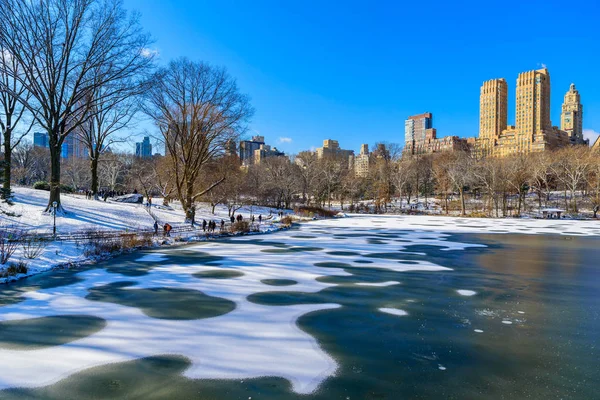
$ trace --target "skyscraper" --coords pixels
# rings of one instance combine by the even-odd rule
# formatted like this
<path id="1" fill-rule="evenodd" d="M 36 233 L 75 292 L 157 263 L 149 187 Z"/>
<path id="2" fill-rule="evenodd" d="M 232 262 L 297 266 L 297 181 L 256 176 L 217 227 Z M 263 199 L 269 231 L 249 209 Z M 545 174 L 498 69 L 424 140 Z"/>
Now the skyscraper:
<path id="1" fill-rule="evenodd" d="M 417 115 L 408 117 L 405 121 L 405 145 L 403 151 L 403 156 L 410 156 L 448 151 L 464 150 L 468 145 L 466 139 L 462 139 L 457 136 L 448 136 L 441 138 L 437 138 L 437 132 L 432 123 L 432 113 L 424 113 Z M 373 153 L 378 153 L 378 148 Z"/>
<path id="2" fill-rule="evenodd" d="M 34 138 L 33 143 L 34 147 L 42 147 L 47 148 L 48 146 L 48 137 L 47 133 L 43 132 L 34 132 Z"/>
<path id="3" fill-rule="evenodd" d="M 88 156 L 88 152 L 87 147 L 77 134 L 73 133 L 67 136 L 64 141 L 61 147 L 61 158 L 66 159 L 75 157 L 76 158 L 84 158 Z"/>
<path id="4" fill-rule="evenodd" d="M 515 128 L 519 136 L 515 145 L 517 152 L 521 152 L 540 151 L 545 149 L 549 141 L 548 137 L 552 131 L 552 126 L 550 118 L 550 78 L 547 68 L 520 73 L 517 79 Z"/>
<path id="5" fill-rule="evenodd" d="M 248 165 L 253 164 L 254 152 L 260 149 L 261 145 L 265 145 L 264 136 L 253 136 L 251 140 L 245 140 L 240 142 L 239 149 L 239 155 L 240 159 L 244 165 Z"/>
<path id="6" fill-rule="evenodd" d="M 562 130 L 552 125 L 550 117 L 550 75 L 546 68 L 519 73 L 517 80 L 515 126 L 507 126 L 506 111 L 507 107 L 506 94 L 506 84 L 503 78 L 485 82 L 481 88 L 480 107 L 480 127 L 479 136 L 475 142 L 475 149 L 481 155 L 505 156 L 513 154 L 520 154 L 559 148 L 570 144 L 579 144 L 584 142 L 582 137 L 579 133 L 577 126 L 581 126 L 581 115 L 582 107 L 579 101 L 579 95 L 572 84 L 572 90 L 567 93 L 563 107 L 563 114 L 561 122 Z M 573 139 L 569 140 L 569 133 L 563 128 L 568 127 L 572 130 Z"/>
<path id="7" fill-rule="evenodd" d="M 581 104 L 580 95 L 574 84 L 571 84 L 569 90 L 565 95 L 562 107 L 561 120 L 561 130 L 562 130 L 568 133 L 570 140 L 572 144 L 583 144 L 584 141 L 583 136 L 582 119 L 583 121 L 583 105 Z"/>
<path id="8" fill-rule="evenodd" d="M 405 145 L 412 145 L 419 142 L 424 142 L 426 138 L 426 129 L 432 129 L 432 113 L 424 113 L 417 115 L 413 116 L 409 116 L 405 123 Z"/>
<path id="9" fill-rule="evenodd" d="M 481 142 L 482 151 L 488 155 L 492 152 L 496 141 L 507 127 L 507 84 L 504 78 L 494 79 L 484 82 L 480 91 L 480 112 L 479 135 Z"/>
<path id="10" fill-rule="evenodd" d="M 142 142 L 140 142 L 136 143 L 136 157 L 144 158 L 148 158 L 152 156 L 152 146 L 150 142 L 150 138 L 148 137 L 144 137 Z"/>

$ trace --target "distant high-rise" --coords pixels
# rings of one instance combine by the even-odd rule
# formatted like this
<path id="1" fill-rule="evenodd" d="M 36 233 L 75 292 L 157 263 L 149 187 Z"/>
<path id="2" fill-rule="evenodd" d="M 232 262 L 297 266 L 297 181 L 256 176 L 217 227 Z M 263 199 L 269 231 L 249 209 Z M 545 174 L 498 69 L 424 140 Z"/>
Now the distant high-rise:
<path id="1" fill-rule="evenodd" d="M 572 143 L 573 144 L 583 144 L 584 140 L 583 135 L 583 106 L 581 103 L 580 95 L 574 84 L 571 84 L 569 90 L 565 95 L 562 107 L 561 120 L 561 130 L 567 132 Z"/>
<path id="2" fill-rule="evenodd" d="M 369 151 L 368 144 L 362 144 L 360 148 L 360 153 L 354 157 L 353 163 L 355 176 L 364 178 L 368 177 L 369 172 L 370 160 L 370 156 Z"/>
<path id="3" fill-rule="evenodd" d="M 550 118 L 550 75 L 546 68 L 541 69 L 520 73 L 517 79 L 515 128 L 519 135 L 519 137 L 514 145 L 518 153 L 526 152 L 544 150 L 548 141 L 547 136 L 551 134 L 552 130 L 552 126 Z"/>
<path id="4" fill-rule="evenodd" d="M 496 141 L 507 127 L 507 84 L 504 78 L 500 78 L 487 81 L 483 83 L 480 92 L 480 112 L 479 135 L 481 142 L 482 148 L 484 148 L 486 153 L 492 153 Z"/>
<path id="5" fill-rule="evenodd" d="M 150 142 L 150 138 L 146 136 L 147 137 L 144 137 L 142 142 L 140 142 L 136 143 L 136 157 L 144 158 L 148 158 L 152 156 L 152 146 Z"/>
<path id="6" fill-rule="evenodd" d="M 331 156 L 339 156 L 345 158 L 355 155 L 353 150 L 345 150 L 341 149 L 337 140 L 327 139 L 323 141 L 323 146 L 316 149 L 317 158 L 322 159 L 320 158 Z"/>
<path id="7" fill-rule="evenodd" d="M 61 147 L 61 158 L 65 159 L 74 158 L 84 158 L 88 156 L 88 151 L 85 143 L 74 133 L 67 136 L 64 141 Z"/>
<path id="8" fill-rule="evenodd" d="M 44 132 L 34 132 L 34 138 L 33 143 L 34 147 L 41 147 L 45 148 L 49 147 L 48 140 L 48 134 Z"/>
<path id="9" fill-rule="evenodd" d="M 225 155 L 228 156 L 235 156 L 236 154 L 236 144 L 234 140 L 230 139 L 228 139 L 225 144 Z"/>
<path id="10" fill-rule="evenodd" d="M 265 145 L 264 136 L 253 136 L 251 140 L 245 140 L 240 142 L 239 149 L 239 156 L 242 163 L 246 166 L 255 163 L 253 162 L 255 151 L 260 149 L 261 145 Z"/>
<path id="11" fill-rule="evenodd" d="M 466 149 L 468 145 L 466 139 L 459 138 L 458 136 L 448 136 L 438 139 L 436 130 L 433 126 L 432 119 L 433 121 L 432 113 L 425 113 L 409 117 L 405 122 L 405 145 L 403 151 L 403 156 L 410 156 L 440 152 L 462 150 Z M 386 157 L 385 154 L 379 154 L 379 157 Z M 377 148 L 373 153 L 380 153 Z"/>
<path id="12" fill-rule="evenodd" d="M 433 124 L 432 119 L 432 113 L 424 113 L 417 115 L 413 116 L 409 116 L 405 123 L 405 147 L 410 146 L 414 146 L 415 143 L 424 142 L 426 138 L 426 133 L 427 129 L 432 129 Z"/>

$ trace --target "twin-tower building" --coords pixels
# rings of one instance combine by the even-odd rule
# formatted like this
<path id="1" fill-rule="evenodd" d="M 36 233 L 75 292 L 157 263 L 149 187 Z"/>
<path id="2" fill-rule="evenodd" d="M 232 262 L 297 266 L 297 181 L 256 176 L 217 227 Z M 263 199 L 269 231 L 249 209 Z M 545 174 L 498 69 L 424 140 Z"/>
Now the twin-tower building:
<path id="1" fill-rule="evenodd" d="M 502 156 L 513 154 L 520 154 L 554 149 L 570 145 L 587 144 L 583 137 L 583 108 L 577 88 L 572 84 L 565 95 L 562 107 L 560 128 L 552 125 L 550 115 L 550 74 L 546 68 L 520 73 L 517 79 L 516 96 L 515 125 L 508 125 L 508 85 L 504 78 L 490 80 L 483 83 L 480 95 L 480 113 L 479 136 L 475 142 L 475 148 L 481 155 Z"/>
<path id="2" fill-rule="evenodd" d="M 572 83 L 563 100 L 560 127 L 552 126 L 550 115 L 550 75 L 546 68 L 536 70 L 519 73 L 516 84 L 516 102 L 515 125 L 508 125 L 508 85 L 504 78 L 490 80 L 483 83 L 480 93 L 480 116 L 478 137 L 466 139 L 453 136 L 438 138 L 432 123 L 432 114 L 428 113 L 412 116 L 405 121 L 405 142 L 404 154 L 423 154 L 443 151 L 470 150 L 481 156 L 495 156 L 499 157 L 554 149 L 570 145 L 589 144 L 583 137 L 583 108 L 579 93 Z"/>

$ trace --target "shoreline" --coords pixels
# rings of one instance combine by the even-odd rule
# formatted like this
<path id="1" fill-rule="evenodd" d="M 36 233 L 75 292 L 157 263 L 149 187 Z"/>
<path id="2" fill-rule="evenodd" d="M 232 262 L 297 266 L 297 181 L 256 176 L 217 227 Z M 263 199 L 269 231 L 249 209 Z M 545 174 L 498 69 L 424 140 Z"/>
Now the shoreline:
<path id="1" fill-rule="evenodd" d="M 266 235 L 294 228 L 293 225 L 289 226 L 280 226 L 274 229 L 262 231 L 223 235 L 211 237 L 192 236 L 183 240 L 173 240 L 177 237 L 172 237 L 168 239 L 161 237 L 159 242 L 155 242 L 153 246 L 142 246 L 126 249 L 113 253 L 107 253 L 102 255 L 86 257 L 82 254 L 85 259 L 57 263 L 45 269 L 28 274 L 20 274 L 5 278 L 0 278 L 0 285 L 9 285 L 26 279 L 35 276 L 60 270 L 73 269 L 86 265 L 92 265 L 104 261 L 117 258 L 120 256 L 134 253 L 138 251 L 157 249 L 165 247 L 181 247 L 188 245 L 211 241 L 217 241 L 234 237 L 248 236 L 253 235 Z M 170 241 L 164 243 L 165 239 Z"/>

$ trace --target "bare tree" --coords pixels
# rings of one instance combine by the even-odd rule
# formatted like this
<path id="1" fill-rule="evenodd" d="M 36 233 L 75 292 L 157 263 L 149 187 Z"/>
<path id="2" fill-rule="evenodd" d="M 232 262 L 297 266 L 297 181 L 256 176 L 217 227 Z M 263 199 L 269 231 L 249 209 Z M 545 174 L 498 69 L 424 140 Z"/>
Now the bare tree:
<path id="1" fill-rule="evenodd" d="M 21 84 L 18 77 L 22 77 L 22 73 L 21 68 L 9 51 L 0 43 L 0 132 L 2 135 L 4 148 L 3 173 L 3 185 L 0 191 L 0 198 L 10 202 L 11 192 L 12 152 L 20 143 L 23 138 L 31 131 L 33 119 L 26 121 L 25 117 L 27 109 L 20 102 L 21 97 L 29 100 L 30 95 L 25 91 L 25 86 Z M 21 125 L 21 131 L 15 132 Z"/>
<path id="2" fill-rule="evenodd" d="M 225 175 L 210 184 L 198 188 L 198 178 L 210 161 L 223 152 L 226 144 L 229 140 L 234 140 L 247 129 L 246 125 L 254 111 L 250 104 L 248 97 L 240 92 L 234 79 L 229 76 L 225 69 L 214 67 L 202 62 L 194 62 L 184 58 L 172 62 L 156 74 L 151 88 L 147 94 L 147 103 L 143 108 L 159 129 L 164 139 L 167 155 L 173 162 L 174 180 L 178 196 L 187 218 L 191 218 L 191 207 L 197 199 L 225 180 Z"/>
<path id="3" fill-rule="evenodd" d="M 122 183 L 126 175 L 127 155 L 111 153 L 105 155 L 99 164 L 99 176 L 101 185 L 111 190 L 116 190 Z"/>
<path id="4" fill-rule="evenodd" d="M 547 207 L 547 204 L 550 199 L 550 185 L 551 175 L 552 153 L 546 152 L 537 152 L 539 153 L 534 153 L 529 156 L 529 166 L 531 174 L 531 185 L 537 194 L 539 208 L 542 208 L 542 201 Z"/>
<path id="5" fill-rule="evenodd" d="M 93 111 L 93 116 L 80 126 L 76 132 L 79 140 L 86 146 L 89 158 L 89 165 L 91 177 L 91 182 L 90 189 L 97 200 L 98 190 L 98 163 L 103 152 L 108 148 L 119 142 L 124 142 L 123 138 L 116 138 L 115 134 L 122 130 L 130 125 L 135 115 L 138 108 L 137 89 L 143 87 L 143 84 L 127 82 L 124 86 L 121 91 L 115 91 L 110 98 L 103 101 L 98 102 L 94 100 L 89 100 L 93 103 L 90 107 Z M 101 98 L 106 88 L 99 88 L 93 95 Z"/>
<path id="6" fill-rule="evenodd" d="M 151 62 L 151 55 L 148 49 L 149 37 L 142 33 L 137 15 L 128 16 L 119 0 L 52 0 L 36 1 L 0 0 L 0 43 L 10 54 L 19 66 L 22 76 L 2 68 L 2 72 L 12 74 L 24 88 L 24 92 L 20 94 L 4 87 L 27 109 L 33 113 L 39 105 L 40 112 L 35 115 L 35 120 L 48 134 L 51 161 L 49 202 L 46 211 L 51 211 L 53 201 L 57 202 L 60 210 L 60 159 L 61 147 L 66 137 L 95 115 L 102 104 L 110 98 L 114 90 L 119 90 L 119 86 L 112 87 L 113 83 L 135 78 L 142 67 Z M 98 88 L 106 88 L 102 96 L 93 96 Z"/>
<path id="7" fill-rule="evenodd" d="M 592 161 L 591 153 L 589 148 L 584 146 L 575 146 L 561 149 L 555 153 L 554 162 L 550 165 L 557 178 L 564 186 L 565 190 L 570 192 L 570 209 L 575 212 L 578 212 L 578 208 L 576 196 L 576 191 L 581 189 L 586 180 Z M 565 197 L 565 203 L 568 201 Z"/>
<path id="8" fill-rule="evenodd" d="M 460 196 L 461 210 L 461 215 L 466 215 L 465 192 L 472 180 L 472 160 L 466 152 L 459 151 L 457 152 L 453 152 L 448 164 L 448 177 L 452 183 L 454 190 L 458 191 Z"/>
<path id="9" fill-rule="evenodd" d="M 437 194 L 443 196 L 444 205 L 443 208 L 446 214 L 449 214 L 448 199 L 452 192 L 452 182 L 450 178 L 447 170 L 447 166 L 451 159 L 450 153 L 445 152 L 438 155 L 433 159 L 432 170 L 433 176 L 435 180 L 436 184 Z"/>

